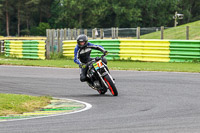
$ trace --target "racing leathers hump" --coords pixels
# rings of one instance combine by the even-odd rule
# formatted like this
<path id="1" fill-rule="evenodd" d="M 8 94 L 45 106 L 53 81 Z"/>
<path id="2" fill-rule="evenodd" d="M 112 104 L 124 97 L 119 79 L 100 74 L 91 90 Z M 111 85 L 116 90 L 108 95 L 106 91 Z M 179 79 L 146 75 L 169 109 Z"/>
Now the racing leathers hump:
<path id="1" fill-rule="evenodd" d="M 74 52 L 74 62 L 80 65 L 82 63 L 86 63 L 90 61 L 90 56 L 92 48 L 93 49 L 99 50 L 104 53 L 105 51 L 103 47 L 99 45 L 95 45 L 89 42 L 88 41 L 88 45 L 82 48 L 78 47 L 78 45 L 76 45 Z"/>

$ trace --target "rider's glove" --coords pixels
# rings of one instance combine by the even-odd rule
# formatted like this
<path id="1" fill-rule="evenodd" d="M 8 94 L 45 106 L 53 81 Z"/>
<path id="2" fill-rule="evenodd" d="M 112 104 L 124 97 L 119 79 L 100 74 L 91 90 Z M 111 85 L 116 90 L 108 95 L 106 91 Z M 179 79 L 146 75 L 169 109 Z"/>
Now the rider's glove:
<path id="1" fill-rule="evenodd" d="M 104 51 L 104 55 L 107 55 L 108 53 L 108 51 Z"/>
<path id="2" fill-rule="evenodd" d="M 78 66 L 81 68 L 86 68 L 86 64 L 82 64 L 82 63 Z"/>

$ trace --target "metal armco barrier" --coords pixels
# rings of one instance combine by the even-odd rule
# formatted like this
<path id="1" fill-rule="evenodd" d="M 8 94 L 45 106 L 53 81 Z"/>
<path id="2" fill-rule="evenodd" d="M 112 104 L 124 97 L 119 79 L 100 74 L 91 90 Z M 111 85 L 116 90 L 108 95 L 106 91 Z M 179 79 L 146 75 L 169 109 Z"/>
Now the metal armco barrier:
<path id="1" fill-rule="evenodd" d="M 72 58 L 74 57 L 74 49 L 77 43 L 77 41 L 73 40 L 69 40 L 71 41 L 63 41 L 63 45 L 62 50 L 63 48 L 63 55 L 67 57 Z"/>
<path id="2" fill-rule="evenodd" d="M 195 61 L 200 61 L 200 40 L 173 40 L 168 42 L 170 42 L 170 62 L 185 62 L 190 61 L 188 62 Z"/>
<path id="3" fill-rule="evenodd" d="M 90 42 L 97 45 L 102 45 L 109 53 L 109 54 L 106 58 L 109 60 L 119 60 L 117 59 L 124 60 L 147 61 L 162 62 L 177 62 L 200 61 L 200 41 L 186 40 L 173 40 L 169 41 L 167 40 L 149 40 L 121 39 L 114 39 L 110 40 L 89 40 L 89 43 Z M 76 45 L 76 41 L 63 41 L 63 55 L 72 58 L 74 57 L 74 49 Z M 91 54 L 92 57 L 101 56 L 100 52 L 93 50 Z"/>
<path id="4" fill-rule="evenodd" d="M 130 60 L 147 61 L 152 61 L 165 62 L 169 62 L 169 52 L 170 54 L 169 47 L 170 43 L 168 41 L 154 40 L 120 40 L 120 55 L 119 53 L 120 59 Z"/>
<path id="5" fill-rule="evenodd" d="M 27 40 L 19 41 L 9 40 L 5 40 L 5 44 L 4 42 L 5 48 L 5 55 L 7 56 L 20 58 L 35 59 L 45 59 L 45 54 L 46 50 L 45 49 L 45 45 L 46 45 L 44 40 Z"/>
<path id="6" fill-rule="evenodd" d="M 90 40 L 88 41 L 96 45 L 100 45 L 104 47 L 105 49 L 105 50 L 109 51 L 110 54 L 106 57 L 109 60 L 120 59 L 119 54 L 120 49 L 119 48 L 119 42 L 120 44 L 119 40 Z M 73 41 L 75 40 L 71 41 L 63 41 L 63 55 L 67 57 L 73 58 L 74 56 L 74 49 L 77 43 L 77 41 Z M 91 57 L 94 57 L 102 55 L 102 53 L 100 51 L 96 50 L 92 50 Z"/>
<path id="7" fill-rule="evenodd" d="M 106 41 L 98 40 L 90 40 L 88 41 L 96 45 L 100 45 L 104 47 L 104 49 L 108 51 L 109 53 L 110 54 L 105 57 L 109 60 L 113 60 L 117 59 L 118 60 L 120 59 L 119 54 L 120 48 L 120 44 L 119 40 L 115 39 L 117 40 L 104 40 Z M 96 57 L 102 55 L 102 53 L 100 51 L 96 50 L 92 50 L 91 57 Z"/>

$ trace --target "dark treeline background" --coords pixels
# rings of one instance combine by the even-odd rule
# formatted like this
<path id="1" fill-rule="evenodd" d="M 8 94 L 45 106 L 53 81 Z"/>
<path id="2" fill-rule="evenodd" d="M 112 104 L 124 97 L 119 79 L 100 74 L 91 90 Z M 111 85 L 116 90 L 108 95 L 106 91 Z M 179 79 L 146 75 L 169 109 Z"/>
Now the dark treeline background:
<path id="1" fill-rule="evenodd" d="M 180 13 L 184 14 L 184 19 L 178 22 L 182 24 L 198 20 L 200 19 L 200 0 L 0 0 L 0 36 L 10 36 L 33 35 L 45 35 L 45 29 L 50 28 L 108 28 L 112 27 L 129 28 L 138 27 L 136 26 L 145 27 L 154 27 L 165 26 L 172 27 L 174 23 L 173 17 L 176 11 Z"/>

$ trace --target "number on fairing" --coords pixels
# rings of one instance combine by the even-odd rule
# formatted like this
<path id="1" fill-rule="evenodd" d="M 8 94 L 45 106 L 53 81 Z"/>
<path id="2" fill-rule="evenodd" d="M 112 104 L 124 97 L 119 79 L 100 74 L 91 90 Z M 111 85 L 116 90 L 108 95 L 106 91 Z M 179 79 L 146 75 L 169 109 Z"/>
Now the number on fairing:
<path id="1" fill-rule="evenodd" d="M 97 70 L 102 66 L 102 61 L 100 59 L 99 61 L 93 64 L 93 65 L 96 71 Z"/>

